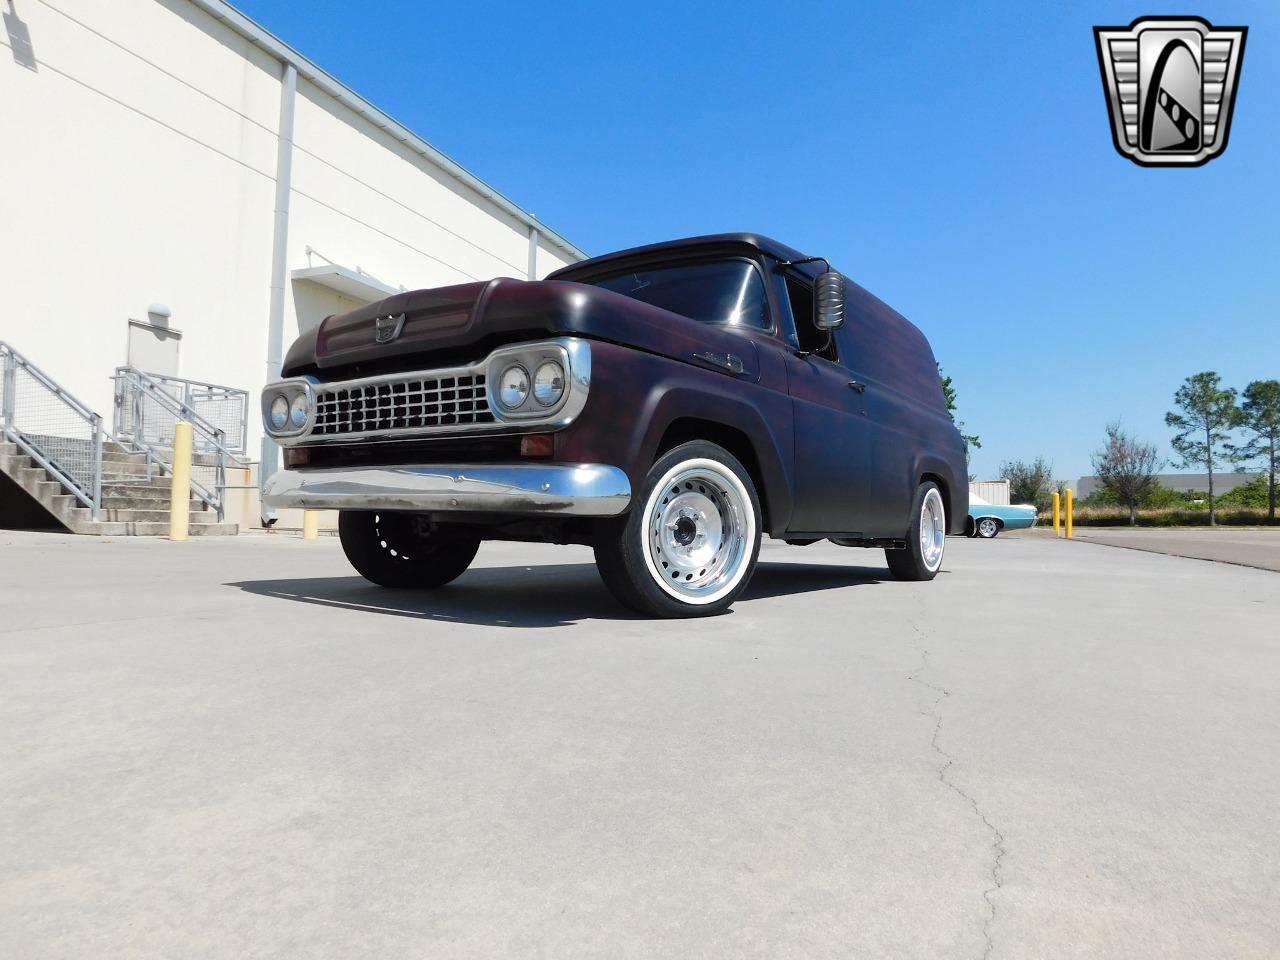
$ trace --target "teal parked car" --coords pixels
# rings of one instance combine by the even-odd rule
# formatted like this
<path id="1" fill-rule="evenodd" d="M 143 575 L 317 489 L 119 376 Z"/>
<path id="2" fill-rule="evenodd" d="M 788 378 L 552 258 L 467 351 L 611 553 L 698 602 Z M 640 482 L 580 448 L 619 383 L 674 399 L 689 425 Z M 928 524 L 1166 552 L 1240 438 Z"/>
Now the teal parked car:
<path id="1" fill-rule="evenodd" d="M 1036 507 L 1029 505 L 1001 505 L 991 504 L 975 494 L 970 493 L 966 536 L 992 539 L 1003 529 L 1020 529 L 1033 527 L 1038 515 Z"/>

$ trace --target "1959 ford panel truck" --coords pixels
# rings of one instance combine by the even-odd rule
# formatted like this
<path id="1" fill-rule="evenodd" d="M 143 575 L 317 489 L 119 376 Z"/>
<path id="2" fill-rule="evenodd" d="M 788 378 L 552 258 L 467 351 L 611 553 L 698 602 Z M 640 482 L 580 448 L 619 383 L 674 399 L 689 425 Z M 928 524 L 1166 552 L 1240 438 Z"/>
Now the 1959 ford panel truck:
<path id="1" fill-rule="evenodd" d="M 756 234 L 724 234 L 651 245 L 579 262 L 538 281 L 499 279 L 400 294 L 327 320 L 291 345 L 280 381 L 267 386 L 261 399 L 267 432 L 284 448 L 284 468 L 269 477 L 263 491 L 266 506 L 338 509 L 341 544 L 359 574 L 385 587 L 432 588 L 446 584 L 466 571 L 483 539 L 590 544 L 605 584 L 622 603 L 651 616 L 709 615 L 726 609 L 747 588 L 763 535 L 802 545 L 828 538 L 842 545 L 883 548 L 893 576 L 929 581 L 942 565 L 946 533 L 964 533 L 968 492 L 964 445 L 949 417 L 930 344 L 915 326 L 826 263 Z"/>

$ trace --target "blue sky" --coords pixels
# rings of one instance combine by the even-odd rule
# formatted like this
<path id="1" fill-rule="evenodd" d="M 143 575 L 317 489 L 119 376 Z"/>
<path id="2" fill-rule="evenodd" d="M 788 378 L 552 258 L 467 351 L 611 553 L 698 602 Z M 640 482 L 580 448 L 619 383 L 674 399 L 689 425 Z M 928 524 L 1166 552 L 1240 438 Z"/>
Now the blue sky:
<path id="1" fill-rule="evenodd" d="M 592 254 L 679 236 L 738 229 L 765 233 L 833 263 L 921 326 L 959 390 L 960 415 L 984 441 L 971 466 L 983 478 L 994 475 L 1002 459 L 1044 455 L 1067 480 L 1089 472 L 1089 454 L 1115 417 L 1172 457 L 1163 416 L 1184 376 L 1213 368 L 1231 385 L 1280 376 L 1280 70 L 1280 4 L 1203 3 L 1192 9 L 1103 4 L 1032 4 L 524 3 L 416 4 L 238 0 L 246 13 Z M 1138 168 L 1112 148 L 1091 28 L 1150 14 L 1195 13 L 1217 24 L 1250 26 L 1229 149 L 1206 166 L 1189 170 Z"/>

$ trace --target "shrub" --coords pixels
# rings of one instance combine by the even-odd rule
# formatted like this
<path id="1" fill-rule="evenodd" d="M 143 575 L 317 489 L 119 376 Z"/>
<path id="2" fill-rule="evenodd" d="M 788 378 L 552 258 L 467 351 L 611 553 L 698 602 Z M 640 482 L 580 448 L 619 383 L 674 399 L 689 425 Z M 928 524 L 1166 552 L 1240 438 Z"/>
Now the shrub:
<path id="1" fill-rule="evenodd" d="M 1207 526 L 1209 522 L 1207 504 L 1193 507 L 1189 506 L 1139 509 L 1136 526 L 1143 527 Z M 1074 511 L 1073 521 L 1075 526 L 1129 526 L 1129 511 L 1121 506 L 1101 506 L 1079 505 Z M 1217 511 L 1217 524 L 1241 526 L 1268 525 L 1266 506 L 1261 509 L 1245 507 L 1230 507 Z"/>
<path id="2" fill-rule="evenodd" d="M 1268 504 L 1268 480 L 1266 476 L 1258 476 L 1217 497 L 1217 503 L 1224 506 L 1234 506 L 1265 509 Z"/>

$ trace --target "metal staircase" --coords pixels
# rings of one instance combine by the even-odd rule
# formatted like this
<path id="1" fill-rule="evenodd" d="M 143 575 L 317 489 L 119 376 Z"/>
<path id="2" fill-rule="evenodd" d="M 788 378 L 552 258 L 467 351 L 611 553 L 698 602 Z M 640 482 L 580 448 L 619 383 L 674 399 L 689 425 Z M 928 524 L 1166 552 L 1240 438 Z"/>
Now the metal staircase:
<path id="1" fill-rule="evenodd" d="M 0 394 L 0 470 L 70 532 L 81 534 L 161 536 L 169 534 L 170 452 L 154 434 L 122 439 L 104 427 L 103 419 L 14 349 L 0 341 L 0 363 L 4 372 Z M 235 535 L 238 524 L 224 522 L 225 468 L 229 452 L 224 446 L 225 434 L 208 423 L 186 404 L 159 389 L 151 391 L 147 374 L 129 369 L 124 375 L 143 397 L 133 404 L 134 423 L 184 420 L 192 421 L 197 440 L 190 502 L 190 536 Z"/>

